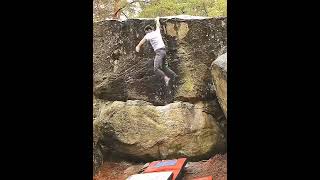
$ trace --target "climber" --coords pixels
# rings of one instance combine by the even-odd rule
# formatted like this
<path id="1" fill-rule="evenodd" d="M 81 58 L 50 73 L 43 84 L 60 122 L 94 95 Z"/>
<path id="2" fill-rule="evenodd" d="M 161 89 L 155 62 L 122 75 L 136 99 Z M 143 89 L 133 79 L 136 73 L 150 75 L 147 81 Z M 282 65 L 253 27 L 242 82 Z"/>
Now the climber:
<path id="1" fill-rule="evenodd" d="M 140 51 L 140 47 L 144 44 L 146 40 L 150 42 L 156 54 L 154 60 L 154 70 L 156 74 L 164 79 L 166 86 L 168 86 L 171 78 L 176 78 L 177 74 L 169 68 L 170 67 L 165 66 L 165 62 L 166 52 L 165 45 L 162 38 L 160 30 L 160 26 L 159 17 L 155 18 L 156 24 L 156 31 L 155 29 L 154 31 L 152 26 L 148 25 L 144 28 L 144 30 L 146 34 L 136 47 L 136 51 L 138 52 Z M 171 77 L 170 79 L 167 75 L 168 75 L 172 76 Z"/>

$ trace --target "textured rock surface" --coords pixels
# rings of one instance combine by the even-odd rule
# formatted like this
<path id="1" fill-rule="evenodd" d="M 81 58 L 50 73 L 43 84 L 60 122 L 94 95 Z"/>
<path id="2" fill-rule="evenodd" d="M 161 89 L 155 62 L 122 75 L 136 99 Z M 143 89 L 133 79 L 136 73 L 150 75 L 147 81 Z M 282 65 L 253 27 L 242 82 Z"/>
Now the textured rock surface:
<path id="1" fill-rule="evenodd" d="M 167 89 L 153 71 L 153 63 L 154 53 L 150 44 L 146 43 L 142 48 L 140 53 L 135 53 L 135 47 L 144 36 L 143 28 L 147 25 L 154 25 L 154 19 L 132 19 L 125 21 L 110 20 L 94 23 L 93 42 L 93 86 L 94 90 L 93 109 L 94 130 L 93 145 L 93 162 L 94 172 L 111 156 L 115 155 L 123 160 L 152 160 L 167 158 L 174 158 L 185 156 L 194 159 L 205 159 L 218 152 L 226 152 L 226 119 L 215 94 L 218 89 L 214 86 L 212 61 L 225 52 L 227 43 L 227 18 L 184 17 L 180 16 L 179 18 L 161 18 L 161 32 L 167 48 L 167 61 L 169 65 L 180 77 Z"/>
<path id="2" fill-rule="evenodd" d="M 150 44 L 146 43 L 142 48 L 140 53 L 135 53 L 135 47 L 144 36 L 143 28 L 149 24 L 154 25 L 154 20 L 131 19 L 123 22 L 112 20 L 94 23 L 93 46 L 94 94 L 97 98 L 112 101 L 118 100 L 122 101 L 138 99 L 150 102 L 156 105 L 163 105 L 178 100 L 193 102 L 203 100 L 214 99 L 210 69 L 212 59 L 216 59 L 221 48 L 226 46 L 227 40 L 226 34 L 227 22 L 227 18 L 187 19 L 179 19 L 175 18 L 171 19 L 161 18 L 161 32 L 167 48 L 167 60 L 169 65 L 180 77 L 170 89 L 172 93 L 169 94 L 163 83 L 154 75 L 153 68 L 153 63 L 154 53 Z"/>
<path id="3" fill-rule="evenodd" d="M 97 129 L 94 125 L 93 132 L 93 173 L 94 175 L 102 164 L 103 162 L 103 155 L 101 151 L 100 142 L 99 144 L 99 139 L 101 136 L 97 130 Z"/>
<path id="4" fill-rule="evenodd" d="M 100 140 L 103 148 L 106 148 L 121 156 L 128 158 L 142 160 L 147 160 L 165 158 L 176 158 L 182 156 L 198 159 L 205 157 L 210 157 L 213 153 L 225 151 L 226 143 L 226 139 L 223 124 L 226 121 L 222 111 L 219 106 L 218 102 L 214 100 L 209 102 L 199 102 L 195 104 L 184 102 L 175 102 L 165 106 L 154 106 L 150 103 L 138 100 L 130 101 L 127 102 L 115 101 L 113 103 L 102 105 L 100 116 L 93 122 L 101 134 Z"/>
<path id="5" fill-rule="evenodd" d="M 222 109 L 223 109 L 225 115 L 227 118 L 227 53 L 224 53 L 224 54 L 218 57 L 212 64 L 212 69 L 211 71 L 213 79 L 214 84 L 216 88 L 216 94 L 217 96 Z"/>
<path id="6" fill-rule="evenodd" d="M 99 114 L 100 112 L 100 100 L 95 98 L 93 98 L 93 119 L 94 121 Z"/>

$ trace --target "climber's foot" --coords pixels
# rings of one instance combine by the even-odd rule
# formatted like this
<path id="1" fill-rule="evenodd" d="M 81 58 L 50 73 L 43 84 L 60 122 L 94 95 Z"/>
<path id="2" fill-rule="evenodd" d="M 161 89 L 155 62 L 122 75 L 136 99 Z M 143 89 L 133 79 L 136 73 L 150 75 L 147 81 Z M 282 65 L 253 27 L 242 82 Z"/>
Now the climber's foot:
<path id="1" fill-rule="evenodd" d="M 165 77 L 164 79 L 167 87 L 168 86 L 169 86 L 170 77 L 169 79 L 169 77 Z"/>

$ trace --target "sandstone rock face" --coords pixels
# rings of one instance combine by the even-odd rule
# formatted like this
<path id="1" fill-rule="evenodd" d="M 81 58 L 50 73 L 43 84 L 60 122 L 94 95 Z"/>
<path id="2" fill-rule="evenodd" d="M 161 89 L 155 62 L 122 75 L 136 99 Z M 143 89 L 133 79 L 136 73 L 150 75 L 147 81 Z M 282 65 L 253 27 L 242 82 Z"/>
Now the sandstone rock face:
<path id="1" fill-rule="evenodd" d="M 94 175 L 102 164 L 103 162 L 103 156 L 101 150 L 100 144 L 97 142 L 99 142 L 99 138 L 101 137 L 99 134 L 99 133 L 95 127 L 94 125 L 93 132 L 93 173 Z"/>
<path id="2" fill-rule="evenodd" d="M 218 57 L 212 64 L 212 69 L 211 71 L 213 79 L 214 84 L 216 88 L 216 94 L 217 96 L 222 109 L 223 109 L 225 115 L 227 118 L 227 53 L 224 53 L 224 54 Z"/>
<path id="3" fill-rule="evenodd" d="M 110 101 L 142 100 L 153 103 L 155 105 L 164 105 L 177 100 L 193 102 L 205 100 L 214 99 L 215 95 L 212 86 L 210 67 L 212 59 L 216 59 L 221 48 L 226 46 L 227 40 L 226 34 L 227 26 L 227 18 L 182 19 L 174 18 L 170 19 L 164 18 L 160 18 L 161 32 L 167 48 L 167 61 L 169 65 L 179 76 L 176 82 L 169 88 L 171 92 L 169 94 L 164 84 L 153 72 L 153 63 L 154 53 L 150 44 L 146 43 L 142 48 L 140 53 L 135 53 L 135 47 L 143 37 L 145 35 L 143 29 L 147 24 L 155 25 L 154 20 L 142 19 L 132 19 L 125 21 L 119 21 L 111 20 L 94 23 L 93 46 L 94 95 L 98 98 Z"/>
<path id="4" fill-rule="evenodd" d="M 126 102 L 116 101 L 112 103 L 102 105 L 100 116 L 96 119 L 94 123 L 101 135 L 101 145 L 119 155 L 129 158 L 141 160 L 147 160 L 169 158 L 174 158 L 182 156 L 197 159 L 210 156 L 214 153 L 224 151 L 226 146 L 226 138 L 222 123 L 226 120 L 216 100 L 208 102 L 199 102 L 195 104 L 184 102 L 175 102 L 165 106 L 155 106 L 148 102 L 137 100 L 130 100 Z"/>
<path id="5" fill-rule="evenodd" d="M 110 154 L 126 160 L 144 160 L 148 161 L 169 158 L 187 157 L 191 160 L 205 159 L 218 152 L 226 152 L 226 116 L 220 106 L 226 109 L 223 104 L 224 96 L 220 89 L 220 81 L 213 80 L 213 76 L 221 77 L 220 63 L 212 65 L 212 61 L 225 52 L 225 48 L 227 44 L 227 18 L 183 18 L 168 17 L 160 18 L 161 28 L 161 33 L 167 49 L 167 55 L 166 60 L 170 68 L 180 76 L 168 87 L 153 73 L 153 61 L 155 54 L 149 43 L 144 44 L 139 53 L 135 53 L 135 47 L 144 36 L 144 26 L 149 25 L 155 25 L 154 19 L 131 19 L 124 21 L 109 20 L 94 23 L 93 34 L 93 123 L 94 127 L 93 148 L 93 162 L 94 174 Z"/>
<path id="6" fill-rule="evenodd" d="M 95 98 L 93 98 L 93 119 L 94 121 L 99 114 L 100 112 L 100 101 Z"/>

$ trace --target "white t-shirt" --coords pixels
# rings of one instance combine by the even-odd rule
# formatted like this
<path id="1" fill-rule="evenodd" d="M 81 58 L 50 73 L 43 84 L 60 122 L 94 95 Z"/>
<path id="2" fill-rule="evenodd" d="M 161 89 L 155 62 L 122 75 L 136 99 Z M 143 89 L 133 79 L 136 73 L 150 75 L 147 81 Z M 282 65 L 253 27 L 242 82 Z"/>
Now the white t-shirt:
<path id="1" fill-rule="evenodd" d="M 156 30 L 146 34 L 145 37 L 145 39 L 149 41 L 151 44 L 155 52 L 157 49 L 164 48 L 165 48 L 165 45 L 162 39 L 161 32 L 160 34 L 160 30 L 159 28 L 157 29 Z"/>

